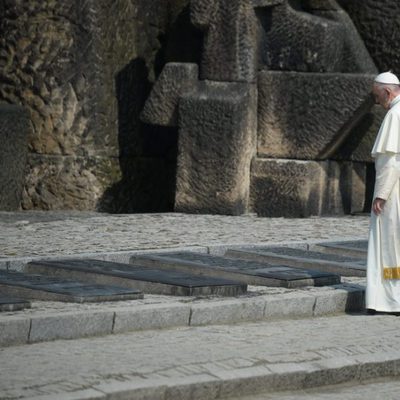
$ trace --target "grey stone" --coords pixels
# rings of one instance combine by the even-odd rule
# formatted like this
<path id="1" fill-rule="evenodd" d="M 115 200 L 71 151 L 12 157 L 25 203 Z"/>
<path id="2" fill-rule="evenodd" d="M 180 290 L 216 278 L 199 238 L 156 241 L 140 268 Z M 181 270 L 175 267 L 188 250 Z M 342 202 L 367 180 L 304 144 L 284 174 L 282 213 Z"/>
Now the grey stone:
<path id="1" fill-rule="evenodd" d="M 350 17 L 339 5 L 337 1 L 333 0 L 308 0 L 302 3 L 305 11 L 329 21 L 330 22 L 335 22 L 339 24 L 344 35 L 343 39 L 343 48 L 341 57 L 338 57 L 340 64 L 340 72 L 349 73 L 355 73 L 360 72 L 373 74 L 377 74 L 377 69 L 360 35 Z"/>
<path id="2" fill-rule="evenodd" d="M 269 159 L 257 158 L 252 162 L 250 195 L 251 203 L 251 209 L 261 216 L 270 217 L 307 217 L 313 215 L 330 215 L 354 212 L 363 212 L 367 203 L 365 195 L 369 182 L 365 164 L 348 162 L 342 163 L 330 161 L 311 161 L 280 159 Z"/>
<path id="3" fill-rule="evenodd" d="M 208 295 L 235 296 L 246 292 L 247 285 L 226 279 L 211 277 L 204 275 L 199 276 L 187 272 L 185 273 L 177 271 L 168 271 L 100 260 L 86 259 L 84 260 L 76 259 L 52 261 L 40 260 L 31 262 L 25 267 L 26 272 L 43 274 L 57 278 L 72 279 L 82 282 L 94 283 L 102 285 L 112 285 L 127 288 L 136 289 L 147 293 L 191 296 Z"/>
<path id="4" fill-rule="evenodd" d="M 200 79 L 204 80 L 234 82 L 256 82 L 257 55 L 257 23 L 253 6 L 250 1 L 238 0 L 193 0 L 191 4 L 191 19 L 193 24 L 204 31 L 204 42 L 200 74 Z"/>
<path id="5" fill-rule="evenodd" d="M 271 299 L 266 298 L 266 302 L 265 306 L 264 317 L 267 319 L 286 318 L 290 318 L 311 317 L 313 314 L 313 309 L 315 302 L 315 297 L 310 295 L 299 293 L 286 293 L 279 297 L 269 298 Z"/>
<path id="6" fill-rule="evenodd" d="M 15 272 L 0 271 L 0 285 L 2 293 L 9 296 L 14 296 L 31 299 L 67 301 L 78 302 L 88 302 L 126 300 L 143 298 L 143 294 L 139 290 L 131 288 L 123 288 L 118 286 L 108 285 L 91 284 L 71 279 L 64 279 L 56 277 L 48 277 L 44 275 Z"/>
<path id="7" fill-rule="evenodd" d="M 336 22 L 293 9 L 288 0 L 283 3 L 259 12 L 260 22 L 265 31 L 265 35 L 261 49 L 262 63 L 272 70 L 287 70 L 307 72 L 327 72 L 340 71 L 342 55 L 345 38 L 345 32 L 342 25 Z"/>
<path id="8" fill-rule="evenodd" d="M 400 56 L 396 50 L 396 44 L 400 39 L 397 16 L 400 11 L 400 5 L 398 1 L 394 0 L 387 0 L 378 3 L 373 0 L 367 0 L 360 2 L 356 0 L 338 0 L 338 2 L 351 17 L 368 50 L 380 71 L 386 71 L 392 69 L 394 73 L 400 74 Z"/>
<path id="9" fill-rule="evenodd" d="M 113 329 L 114 313 L 111 311 L 97 311 L 89 313 L 81 312 L 73 313 L 57 314 L 40 317 L 35 316 L 31 318 L 31 328 L 29 334 L 29 342 L 34 343 L 34 342 L 49 341 L 59 339 L 73 339 L 79 337 L 102 335 L 111 334 Z"/>
<path id="10" fill-rule="evenodd" d="M 136 256 L 131 257 L 131 263 L 142 266 L 153 267 L 157 266 L 158 269 L 176 270 L 185 272 L 189 271 L 196 274 L 203 274 L 230 279 L 255 285 L 291 287 L 332 285 L 340 282 L 340 278 L 336 275 L 315 270 L 308 270 L 296 268 L 292 268 L 283 264 L 278 265 L 265 262 L 260 262 L 243 260 L 193 253 L 170 253 L 164 255 L 160 254 Z"/>
<path id="11" fill-rule="evenodd" d="M 164 67 L 162 72 L 152 89 L 152 91 L 147 99 L 141 115 L 142 121 L 152 124 L 167 126 L 178 126 L 178 105 L 180 98 L 184 93 L 193 89 L 198 80 L 198 67 L 196 64 L 182 63 L 167 63 Z"/>
<path id="12" fill-rule="evenodd" d="M 113 333 L 125 332 L 131 330 L 135 330 L 158 329 L 179 326 L 188 326 L 190 317 L 190 306 L 188 305 L 176 303 L 167 305 L 157 304 L 144 305 L 133 309 L 131 308 L 124 310 L 117 310 L 115 313 L 115 319 L 113 329 Z"/>
<path id="13" fill-rule="evenodd" d="M 0 346 L 7 346 L 27 343 L 30 330 L 30 320 L 19 316 L 14 315 L 12 316 L 8 316 L 5 318 L 4 316 L 0 316 Z"/>
<path id="14" fill-rule="evenodd" d="M 258 298 L 245 301 L 231 300 L 233 301 L 225 301 L 218 303 L 192 304 L 191 310 L 190 325 L 202 325 L 228 323 L 247 321 L 254 321 L 261 320 L 264 315 L 264 311 L 266 302 L 264 298 Z"/>
<path id="15" fill-rule="evenodd" d="M 348 135 L 351 129 L 372 106 L 370 91 L 373 75 L 351 74 L 309 74 L 290 72 L 262 71 L 259 73 L 258 142 L 258 155 L 265 157 L 304 159 L 314 160 L 327 158 L 336 151 L 338 147 Z M 290 96 L 285 95 L 290 92 Z"/>
<path id="16" fill-rule="evenodd" d="M 239 259 L 255 261 L 261 263 L 272 263 L 291 266 L 295 268 L 314 268 L 319 270 L 333 273 L 337 273 L 344 276 L 366 276 L 366 261 L 351 257 L 342 256 L 335 254 L 330 254 L 291 248 L 265 247 L 243 250 L 228 250 L 226 256 Z"/>
<path id="17" fill-rule="evenodd" d="M 23 107 L 4 104 L 0 104 L 0 139 L 1 143 L 0 150 L 0 210 L 13 211 L 20 209 L 22 198 L 22 192 L 25 178 L 28 147 L 28 138 L 31 133 L 31 127 L 27 112 Z"/>
<path id="18" fill-rule="evenodd" d="M 242 83 L 229 83 L 207 82 L 198 84 L 197 89 L 184 95 L 180 103 L 178 159 L 175 205 L 175 211 L 181 212 L 223 214 L 242 214 L 247 210 L 250 181 L 250 163 L 255 152 L 256 140 L 256 91 L 255 86 Z"/>

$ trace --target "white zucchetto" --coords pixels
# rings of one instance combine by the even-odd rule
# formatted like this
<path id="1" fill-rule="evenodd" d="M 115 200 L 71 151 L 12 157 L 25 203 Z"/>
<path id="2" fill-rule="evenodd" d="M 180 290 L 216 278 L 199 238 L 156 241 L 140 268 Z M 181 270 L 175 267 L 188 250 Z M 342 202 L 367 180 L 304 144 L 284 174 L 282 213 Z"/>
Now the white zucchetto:
<path id="1" fill-rule="evenodd" d="M 382 84 L 389 84 L 400 85 L 400 82 L 397 76 L 394 74 L 390 72 L 385 72 L 380 74 L 375 77 L 374 82 Z"/>

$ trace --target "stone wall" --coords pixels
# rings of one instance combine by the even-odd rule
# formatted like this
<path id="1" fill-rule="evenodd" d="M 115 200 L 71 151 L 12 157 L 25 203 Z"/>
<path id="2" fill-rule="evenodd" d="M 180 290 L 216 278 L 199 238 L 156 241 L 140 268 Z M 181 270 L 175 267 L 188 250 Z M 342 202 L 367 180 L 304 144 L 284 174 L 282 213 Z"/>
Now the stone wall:
<path id="1" fill-rule="evenodd" d="M 169 209 L 172 203 L 174 171 L 176 160 L 176 131 L 143 125 L 139 120 L 139 113 L 155 79 L 165 62 L 179 55 L 184 61 L 193 59 L 199 39 L 195 30 L 187 29 L 187 41 L 181 41 L 176 45 L 182 29 L 187 28 L 187 0 L 31 0 L 0 0 L 0 102 L 22 105 L 28 110 L 32 124 L 32 132 L 28 139 L 29 151 L 27 161 L 28 165 L 23 194 L 22 207 L 26 209 L 102 209 L 112 211 L 158 210 Z"/>

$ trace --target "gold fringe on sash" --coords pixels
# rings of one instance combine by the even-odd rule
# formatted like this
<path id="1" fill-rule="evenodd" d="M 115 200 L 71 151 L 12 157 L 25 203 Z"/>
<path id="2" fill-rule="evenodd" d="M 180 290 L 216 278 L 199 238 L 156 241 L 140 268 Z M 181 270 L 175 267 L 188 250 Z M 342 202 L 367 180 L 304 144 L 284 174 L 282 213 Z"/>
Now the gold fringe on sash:
<path id="1" fill-rule="evenodd" d="M 383 269 L 383 279 L 387 280 L 392 279 L 400 279 L 400 267 L 395 267 L 389 268 L 391 267 L 387 267 Z"/>

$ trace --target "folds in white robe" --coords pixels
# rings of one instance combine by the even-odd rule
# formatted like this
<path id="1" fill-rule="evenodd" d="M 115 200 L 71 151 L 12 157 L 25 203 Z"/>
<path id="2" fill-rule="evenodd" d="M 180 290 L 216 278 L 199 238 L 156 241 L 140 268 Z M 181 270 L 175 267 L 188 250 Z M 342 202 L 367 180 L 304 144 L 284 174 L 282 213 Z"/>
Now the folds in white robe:
<path id="1" fill-rule="evenodd" d="M 400 96 L 392 102 L 392 107 L 387 114 L 383 122 L 372 152 L 375 158 L 376 178 L 374 194 L 374 198 L 380 198 L 386 200 L 382 213 L 377 216 L 372 212 L 369 235 L 367 269 L 366 308 L 387 312 L 400 312 Z"/>

